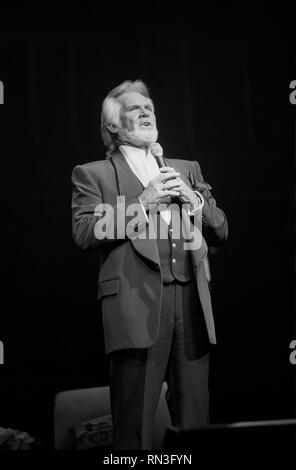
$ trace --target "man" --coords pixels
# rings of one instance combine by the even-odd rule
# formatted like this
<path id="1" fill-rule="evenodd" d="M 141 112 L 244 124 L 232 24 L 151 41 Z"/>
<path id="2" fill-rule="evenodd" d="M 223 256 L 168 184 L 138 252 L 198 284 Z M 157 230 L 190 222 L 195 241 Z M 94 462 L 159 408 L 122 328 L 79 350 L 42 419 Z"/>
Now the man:
<path id="1" fill-rule="evenodd" d="M 217 246 L 227 238 L 227 223 L 224 213 L 218 208 L 210 192 L 211 187 L 204 182 L 197 162 L 165 159 L 166 167 L 156 161 L 160 147 L 155 148 L 158 136 L 153 103 L 144 82 L 124 82 L 109 93 L 103 103 L 101 121 L 102 138 L 107 148 L 106 160 L 76 166 L 72 172 L 73 194 L 73 236 L 80 249 L 97 249 L 100 263 L 98 295 L 102 310 L 106 351 L 110 358 L 110 393 L 114 432 L 114 449 L 149 449 L 152 445 L 153 422 L 163 382 L 168 383 L 167 402 L 173 424 L 182 430 L 209 425 L 208 408 L 209 402 L 208 383 L 209 361 L 209 343 L 216 342 L 207 275 L 207 240 L 210 245 Z M 175 220 L 179 220 L 183 230 L 176 230 Z M 185 244 L 193 238 L 193 244 Z"/>

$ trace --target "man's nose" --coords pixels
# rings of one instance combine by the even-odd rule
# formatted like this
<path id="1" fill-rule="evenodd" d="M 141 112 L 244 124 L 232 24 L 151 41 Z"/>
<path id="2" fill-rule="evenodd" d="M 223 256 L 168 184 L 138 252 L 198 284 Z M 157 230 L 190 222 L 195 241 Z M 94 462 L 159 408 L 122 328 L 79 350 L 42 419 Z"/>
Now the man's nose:
<path id="1" fill-rule="evenodd" d="M 149 116 L 149 112 L 143 105 L 140 109 L 140 117 L 142 117 Z"/>

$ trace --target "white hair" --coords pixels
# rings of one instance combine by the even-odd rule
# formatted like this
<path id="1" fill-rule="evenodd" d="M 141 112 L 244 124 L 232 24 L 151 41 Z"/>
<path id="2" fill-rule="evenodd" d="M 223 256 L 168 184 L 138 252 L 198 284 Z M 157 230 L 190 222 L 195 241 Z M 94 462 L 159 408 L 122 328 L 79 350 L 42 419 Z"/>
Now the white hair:
<path id="1" fill-rule="evenodd" d="M 107 148 L 107 155 L 111 155 L 116 149 L 118 145 L 117 138 L 117 134 L 110 132 L 107 126 L 111 123 L 120 126 L 120 113 L 121 105 L 119 97 L 126 93 L 132 92 L 136 92 L 150 99 L 148 87 L 140 80 L 132 81 L 129 80 L 122 83 L 118 86 L 109 92 L 102 104 L 101 119 L 101 135 L 104 143 Z"/>

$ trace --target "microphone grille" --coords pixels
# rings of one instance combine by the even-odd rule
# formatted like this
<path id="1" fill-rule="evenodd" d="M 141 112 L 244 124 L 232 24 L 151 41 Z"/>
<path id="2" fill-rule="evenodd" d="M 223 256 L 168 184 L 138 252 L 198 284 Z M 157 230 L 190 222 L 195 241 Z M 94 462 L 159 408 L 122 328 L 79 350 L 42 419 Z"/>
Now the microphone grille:
<path id="1" fill-rule="evenodd" d="M 158 143 L 153 143 L 150 148 L 150 150 L 153 156 L 156 157 L 162 157 L 163 155 L 163 150 L 160 144 Z"/>

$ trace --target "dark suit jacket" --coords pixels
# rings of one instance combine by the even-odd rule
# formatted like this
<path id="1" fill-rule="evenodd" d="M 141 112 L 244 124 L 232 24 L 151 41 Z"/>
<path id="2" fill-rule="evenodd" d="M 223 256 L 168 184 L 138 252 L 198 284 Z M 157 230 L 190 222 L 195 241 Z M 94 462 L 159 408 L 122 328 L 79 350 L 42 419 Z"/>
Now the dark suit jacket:
<path id="1" fill-rule="evenodd" d="M 138 196 L 142 191 L 139 187 L 139 182 L 122 155 L 118 150 L 108 159 L 76 166 L 72 173 L 73 195 L 72 199 L 73 227 L 73 237 L 78 246 L 83 249 L 96 248 L 99 255 L 99 274 L 98 297 L 102 303 L 102 309 L 106 352 L 128 348 L 146 348 L 155 342 L 158 335 L 162 293 L 162 277 L 156 240 L 148 236 L 144 239 L 138 236 L 151 229 L 143 211 L 139 211 L 135 219 L 135 213 L 127 216 L 122 203 L 118 203 L 117 196 L 124 195 L 126 208 L 131 204 L 139 204 Z M 207 327 L 210 343 L 216 343 L 216 339 L 210 294 L 204 263 L 207 253 L 207 245 L 205 238 L 209 239 L 211 244 L 218 245 L 226 239 L 228 230 L 226 218 L 223 212 L 217 208 L 216 203 L 210 192 L 210 185 L 204 184 L 198 163 L 189 161 L 174 159 L 166 159 L 167 164 L 179 171 L 183 180 L 189 185 L 202 191 L 205 201 L 203 212 L 203 232 L 198 249 L 190 250 L 193 270 Z M 114 233 L 116 234 L 118 220 L 127 228 L 125 238 L 99 240 L 95 235 L 94 230 L 98 217 L 94 215 L 95 208 L 102 203 L 110 204 L 114 211 Z M 193 224 L 184 211 L 183 216 L 193 229 Z M 195 227 L 198 233 L 200 227 Z"/>

